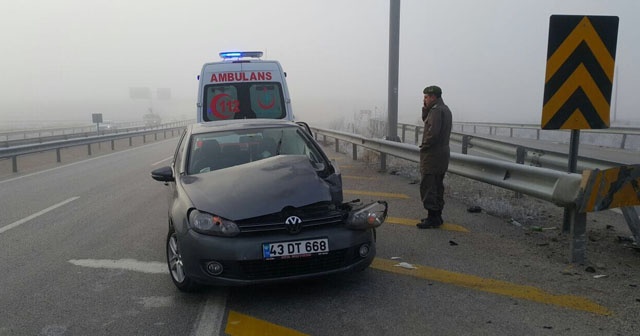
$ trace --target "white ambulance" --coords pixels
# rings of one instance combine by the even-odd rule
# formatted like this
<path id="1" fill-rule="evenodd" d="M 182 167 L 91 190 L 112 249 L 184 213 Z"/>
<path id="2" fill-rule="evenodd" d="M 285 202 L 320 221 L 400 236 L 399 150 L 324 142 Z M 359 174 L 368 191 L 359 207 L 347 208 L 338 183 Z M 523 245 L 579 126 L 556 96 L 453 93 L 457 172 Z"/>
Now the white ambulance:
<path id="1" fill-rule="evenodd" d="M 199 79 L 199 86 L 197 108 L 197 122 L 204 122 L 234 119 L 267 118 L 272 119 L 294 120 L 289 93 L 285 79 L 286 75 L 278 61 L 268 60 L 260 60 L 264 53 L 257 51 L 250 51 L 246 52 L 222 52 L 218 55 L 224 60 L 204 64 Z"/>

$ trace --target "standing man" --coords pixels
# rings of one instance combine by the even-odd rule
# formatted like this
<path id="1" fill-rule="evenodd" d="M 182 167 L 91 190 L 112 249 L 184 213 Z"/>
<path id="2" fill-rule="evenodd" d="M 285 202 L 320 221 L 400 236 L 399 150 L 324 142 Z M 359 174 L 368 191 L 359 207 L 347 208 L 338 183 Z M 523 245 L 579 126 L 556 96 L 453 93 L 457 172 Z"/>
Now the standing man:
<path id="1" fill-rule="evenodd" d="M 420 169 L 421 177 L 420 192 L 423 205 L 428 212 L 428 217 L 423 219 L 416 226 L 421 229 L 436 228 L 443 224 L 442 213 L 444 205 L 444 188 L 443 181 L 448 167 L 450 156 L 449 138 L 452 126 L 452 113 L 441 97 L 443 91 L 437 86 L 428 86 L 423 91 L 424 95 L 422 111 L 422 119 L 424 123 L 424 131 L 422 141 L 420 145 Z"/>

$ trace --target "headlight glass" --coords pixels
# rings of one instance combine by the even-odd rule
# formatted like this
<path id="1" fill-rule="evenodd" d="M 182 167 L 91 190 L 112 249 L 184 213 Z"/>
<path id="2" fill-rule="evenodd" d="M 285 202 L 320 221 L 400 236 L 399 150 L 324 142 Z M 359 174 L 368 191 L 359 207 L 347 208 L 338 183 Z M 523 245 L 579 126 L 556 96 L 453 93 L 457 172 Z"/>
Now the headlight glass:
<path id="1" fill-rule="evenodd" d="M 387 217 L 387 203 L 384 201 L 378 201 L 359 209 L 355 209 L 351 211 L 347 220 L 347 227 L 351 229 L 362 229 L 375 228 L 381 225 Z"/>
<path id="2" fill-rule="evenodd" d="M 237 225 L 233 222 L 219 216 L 196 210 L 193 210 L 189 216 L 189 224 L 197 232 L 205 234 L 230 237 L 239 234 L 240 231 Z"/>

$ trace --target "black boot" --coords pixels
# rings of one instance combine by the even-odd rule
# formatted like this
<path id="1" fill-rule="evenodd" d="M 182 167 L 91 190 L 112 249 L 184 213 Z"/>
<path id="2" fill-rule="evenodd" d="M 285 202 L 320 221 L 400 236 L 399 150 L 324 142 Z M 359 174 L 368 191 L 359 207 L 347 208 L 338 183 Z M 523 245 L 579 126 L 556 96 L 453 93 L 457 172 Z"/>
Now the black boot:
<path id="1" fill-rule="evenodd" d="M 438 226 L 442 225 L 444 223 L 443 220 L 442 215 L 442 211 L 437 211 L 434 213 L 434 217 L 435 219 L 439 224 Z"/>
<path id="2" fill-rule="evenodd" d="M 441 211 L 433 211 L 429 210 L 429 213 L 427 218 L 422 220 L 421 222 L 416 225 L 418 228 L 423 229 L 432 228 L 436 228 L 442 225 L 443 222 L 441 216 Z"/>

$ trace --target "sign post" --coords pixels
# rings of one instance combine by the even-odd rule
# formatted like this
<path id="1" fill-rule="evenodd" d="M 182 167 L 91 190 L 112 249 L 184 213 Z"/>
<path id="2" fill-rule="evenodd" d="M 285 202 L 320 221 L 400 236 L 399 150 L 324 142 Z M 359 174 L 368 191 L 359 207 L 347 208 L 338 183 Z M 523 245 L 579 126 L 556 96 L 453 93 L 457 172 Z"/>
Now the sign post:
<path id="1" fill-rule="evenodd" d="M 611 97 L 614 75 L 619 18 L 615 16 L 552 15 L 549 24 L 549 36 L 545 80 L 544 97 L 541 125 L 543 129 L 571 129 L 568 172 L 576 173 L 580 129 L 603 129 L 609 127 Z M 586 214 L 580 213 L 574 208 L 565 208 L 563 227 L 563 233 L 572 232 L 572 261 L 583 263 L 584 259 L 586 227 Z"/>
<path id="2" fill-rule="evenodd" d="M 96 123 L 97 131 L 98 134 L 99 132 L 99 124 L 103 122 L 102 115 L 101 113 L 93 113 L 92 116 L 92 122 L 95 123 Z"/>

